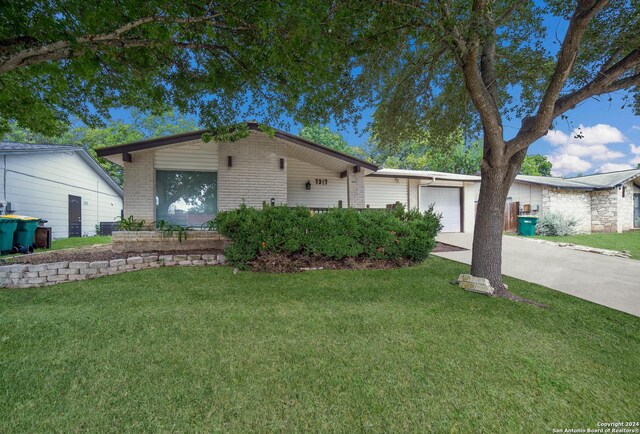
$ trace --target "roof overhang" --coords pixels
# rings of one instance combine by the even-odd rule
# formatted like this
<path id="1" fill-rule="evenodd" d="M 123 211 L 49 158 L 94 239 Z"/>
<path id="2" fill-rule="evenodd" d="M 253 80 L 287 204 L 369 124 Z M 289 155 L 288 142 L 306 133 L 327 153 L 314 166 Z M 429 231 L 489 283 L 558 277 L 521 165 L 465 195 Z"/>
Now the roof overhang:
<path id="1" fill-rule="evenodd" d="M 139 141 L 97 149 L 96 152 L 99 157 L 106 158 L 115 163 L 121 165 L 126 161 L 132 161 L 132 153 L 172 145 L 176 145 L 202 139 L 202 135 L 208 130 L 199 130 L 196 131 L 158 138 Z M 379 168 L 371 163 L 313 142 L 292 134 L 279 130 L 275 130 L 274 137 L 313 152 L 319 153 L 327 156 L 347 163 L 352 166 L 366 169 L 371 171 L 375 171 Z M 260 124 L 250 121 L 247 125 L 250 131 L 255 131 L 262 132 L 260 129 Z"/>

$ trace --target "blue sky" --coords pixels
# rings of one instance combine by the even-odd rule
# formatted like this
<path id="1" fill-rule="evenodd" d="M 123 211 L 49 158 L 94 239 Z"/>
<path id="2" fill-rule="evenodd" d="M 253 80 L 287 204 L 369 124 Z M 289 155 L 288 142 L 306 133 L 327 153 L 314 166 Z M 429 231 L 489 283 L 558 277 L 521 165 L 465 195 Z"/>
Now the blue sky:
<path id="1" fill-rule="evenodd" d="M 590 99 L 566 114 L 569 119 L 556 119 L 553 130 L 548 135 L 531 145 L 528 153 L 546 155 L 554 165 L 553 174 L 557 176 L 570 176 L 635 168 L 640 162 L 640 117 L 634 115 L 630 107 L 624 107 L 624 91 Z M 334 124 L 328 125 L 332 130 L 340 132 L 350 145 L 362 147 L 366 144 L 368 137 L 362 132 L 371 119 L 373 108 L 362 112 L 362 119 L 357 129 L 352 128 L 340 129 Z M 545 25 L 561 39 L 566 29 L 566 22 L 547 15 Z M 515 120 L 505 124 L 505 135 L 507 139 L 515 135 L 521 125 Z M 112 112 L 115 119 L 129 120 L 131 116 L 125 111 L 117 110 Z M 559 47 L 554 37 L 550 37 L 545 45 L 551 53 Z M 291 125 L 290 133 L 298 133 L 302 126 L 285 119 Z M 574 138 L 579 131 L 584 138 Z"/>

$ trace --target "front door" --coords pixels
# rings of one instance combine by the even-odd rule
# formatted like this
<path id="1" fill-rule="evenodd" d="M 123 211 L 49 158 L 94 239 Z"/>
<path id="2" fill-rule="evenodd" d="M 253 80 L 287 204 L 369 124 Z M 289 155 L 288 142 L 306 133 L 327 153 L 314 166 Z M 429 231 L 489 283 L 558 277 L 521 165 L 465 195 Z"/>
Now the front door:
<path id="1" fill-rule="evenodd" d="M 640 194 L 634 194 L 634 228 L 640 228 Z"/>
<path id="2" fill-rule="evenodd" d="M 68 195 L 68 214 L 69 222 L 68 237 L 80 237 L 82 234 L 81 207 L 82 198 L 78 196 Z"/>

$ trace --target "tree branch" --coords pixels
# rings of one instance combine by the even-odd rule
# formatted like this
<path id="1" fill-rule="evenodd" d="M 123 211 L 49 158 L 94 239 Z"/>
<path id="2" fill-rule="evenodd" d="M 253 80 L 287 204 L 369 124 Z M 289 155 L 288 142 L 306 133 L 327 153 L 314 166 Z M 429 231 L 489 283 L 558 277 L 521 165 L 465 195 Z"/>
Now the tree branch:
<path id="1" fill-rule="evenodd" d="M 546 133 L 554 117 L 555 106 L 559 96 L 568 78 L 572 71 L 579 52 L 581 41 L 588 26 L 593 17 L 608 4 L 608 0 L 579 0 L 578 5 L 571 19 L 559 52 L 555 68 L 535 116 L 523 119 L 522 126 L 520 130 L 514 138 L 508 142 L 509 151 L 508 156 L 512 156 Z"/>
<path id="2" fill-rule="evenodd" d="M 84 44 L 93 46 L 106 45 L 118 45 L 118 41 L 122 41 L 122 46 L 140 46 L 135 44 L 129 45 L 131 41 L 123 40 L 123 35 L 141 26 L 151 23 L 190 24 L 208 22 L 210 23 L 221 14 L 211 14 L 203 16 L 182 18 L 159 16 L 148 16 L 127 23 L 108 33 L 82 36 L 77 38 L 73 41 L 64 40 L 46 44 L 22 50 L 10 55 L 3 56 L 0 65 L 0 74 L 8 72 L 18 68 L 53 60 L 59 60 L 72 55 L 75 46 Z M 249 27 L 232 28 L 216 24 L 215 26 L 230 30 L 245 30 Z"/>

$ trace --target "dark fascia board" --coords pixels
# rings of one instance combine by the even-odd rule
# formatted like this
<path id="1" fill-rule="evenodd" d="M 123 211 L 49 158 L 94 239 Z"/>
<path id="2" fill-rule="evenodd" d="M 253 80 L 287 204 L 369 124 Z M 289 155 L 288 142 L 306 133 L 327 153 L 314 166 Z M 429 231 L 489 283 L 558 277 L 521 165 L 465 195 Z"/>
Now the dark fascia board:
<path id="1" fill-rule="evenodd" d="M 179 143 L 195 140 L 199 140 L 206 131 L 205 129 L 191 132 L 184 133 L 158 138 L 148 139 L 140 141 L 123 144 L 96 149 L 96 156 L 103 157 L 125 153 L 139 151 Z"/>
<path id="2" fill-rule="evenodd" d="M 125 153 L 138 151 L 200 139 L 207 130 L 198 130 L 198 131 L 151 139 L 97 149 L 96 152 L 99 157 L 103 157 Z M 360 166 L 375 171 L 379 168 L 375 165 L 370 163 L 324 146 L 283 131 L 275 130 L 275 137 L 298 145 L 345 161 L 356 166 Z M 260 124 L 253 122 L 248 122 L 247 125 L 250 130 L 260 131 Z"/>

